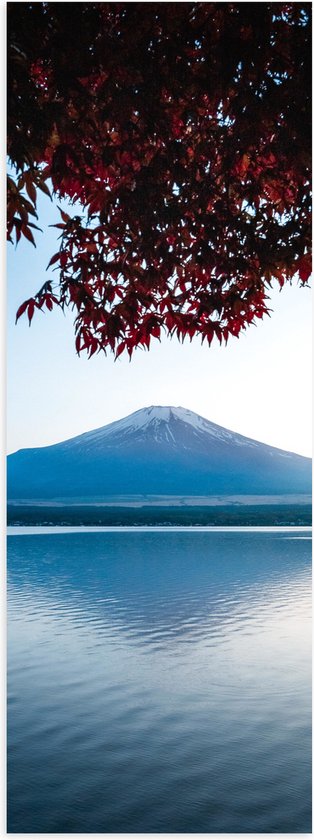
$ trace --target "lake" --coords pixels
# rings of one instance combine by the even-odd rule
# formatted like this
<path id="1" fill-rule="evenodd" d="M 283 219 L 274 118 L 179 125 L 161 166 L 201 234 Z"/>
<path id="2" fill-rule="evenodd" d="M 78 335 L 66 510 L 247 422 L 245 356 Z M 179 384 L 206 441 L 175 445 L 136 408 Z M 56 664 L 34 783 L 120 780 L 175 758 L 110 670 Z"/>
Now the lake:
<path id="1" fill-rule="evenodd" d="M 262 530 L 174 529 L 41 529 L 29 533 L 17 528 L 8 538 L 8 832 L 13 833 L 175 832 L 180 833 L 306 833 L 311 831 L 311 533 L 305 529 Z"/>

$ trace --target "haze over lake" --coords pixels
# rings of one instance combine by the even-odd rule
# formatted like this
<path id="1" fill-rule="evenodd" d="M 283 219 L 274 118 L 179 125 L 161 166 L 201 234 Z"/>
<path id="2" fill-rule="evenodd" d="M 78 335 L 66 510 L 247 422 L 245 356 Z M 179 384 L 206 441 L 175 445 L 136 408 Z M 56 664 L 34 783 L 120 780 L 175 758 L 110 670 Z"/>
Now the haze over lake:
<path id="1" fill-rule="evenodd" d="M 217 532 L 209 530 L 137 530 L 65 533 L 61 532 L 8 536 L 9 623 L 8 790 L 8 832 L 270 832 L 302 833 L 311 831 L 311 693 L 310 606 L 311 543 L 309 531 Z"/>

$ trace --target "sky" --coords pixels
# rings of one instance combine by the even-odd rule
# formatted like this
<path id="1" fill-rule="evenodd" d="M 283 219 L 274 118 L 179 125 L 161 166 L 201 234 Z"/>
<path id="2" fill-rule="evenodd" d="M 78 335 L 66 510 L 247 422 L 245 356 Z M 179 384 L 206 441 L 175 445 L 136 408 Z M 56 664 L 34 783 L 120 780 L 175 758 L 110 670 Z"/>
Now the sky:
<path id="1" fill-rule="evenodd" d="M 48 445 L 105 425 L 148 405 L 170 405 L 186 407 L 216 423 L 244 435 L 280 448 L 310 456 L 312 435 L 311 410 L 312 307 L 311 290 L 294 284 L 280 291 L 276 286 L 271 294 L 272 316 L 247 329 L 238 339 L 232 337 L 226 348 L 216 342 L 209 348 L 196 339 L 180 344 L 177 339 L 163 339 L 152 344 L 149 353 L 138 349 L 130 361 L 122 355 L 115 363 L 113 355 L 77 356 L 74 346 L 73 316 L 72 312 L 35 313 L 31 328 L 24 316 L 15 326 L 15 313 L 21 302 L 38 291 L 43 282 L 54 277 L 52 270 L 45 272 L 49 259 L 56 250 L 58 231 L 48 226 L 59 221 L 58 208 L 43 195 L 39 204 L 39 224 L 44 232 L 36 237 L 37 249 L 24 239 L 17 246 L 8 245 L 7 266 L 8 285 L 7 292 L 7 449 L 9 453 L 22 448 Z"/>

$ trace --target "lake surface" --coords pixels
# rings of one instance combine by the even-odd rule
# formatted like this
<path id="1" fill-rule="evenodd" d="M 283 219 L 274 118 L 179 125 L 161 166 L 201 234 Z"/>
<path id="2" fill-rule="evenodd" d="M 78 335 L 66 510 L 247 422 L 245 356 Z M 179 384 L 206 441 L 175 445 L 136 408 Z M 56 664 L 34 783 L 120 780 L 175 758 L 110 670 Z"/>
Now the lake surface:
<path id="1" fill-rule="evenodd" d="M 92 833 L 97 832 L 307 833 L 311 831 L 311 659 L 310 606 L 311 545 L 309 532 L 287 531 L 144 530 L 24 534 L 8 537 L 9 643 L 8 696 L 8 832 Z"/>

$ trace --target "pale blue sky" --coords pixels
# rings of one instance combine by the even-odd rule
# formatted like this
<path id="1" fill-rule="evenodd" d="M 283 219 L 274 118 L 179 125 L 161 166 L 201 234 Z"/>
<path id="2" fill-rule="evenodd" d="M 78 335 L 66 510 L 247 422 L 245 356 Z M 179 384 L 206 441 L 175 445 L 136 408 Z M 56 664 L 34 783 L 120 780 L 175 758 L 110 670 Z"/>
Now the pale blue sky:
<path id="1" fill-rule="evenodd" d="M 115 363 L 112 355 L 98 355 L 89 360 L 83 355 L 79 358 L 75 354 L 71 312 L 65 317 L 60 311 L 44 314 L 36 313 L 31 328 L 23 317 L 15 327 L 15 312 L 21 302 L 38 290 L 44 281 L 54 275 L 44 269 L 55 250 L 58 232 L 47 225 L 59 220 L 57 209 L 44 196 L 40 203 L 40 225 L 45 231 L 37 234 L 37 250 L 25 240 L 16 248 L 8 246 L 8 452 L 21 448 L 47 445 L 106 424 L 146 405 L 180 405 L 191 409 L 217 423 L 248 436 L 276 446 L 306 455 L 311 455 L 311 291 L 294 285 L 272 293 L 273 316 L 251 327 L 238 339 L 232 338 L 226 348 L 215 343 L 209 349 L 196 340 L 182 345 L 176 340 L 162 339 L 161 345 L 156 341 L 149 352 L 137 351 L 130 362 L 122 356 Z"/>

